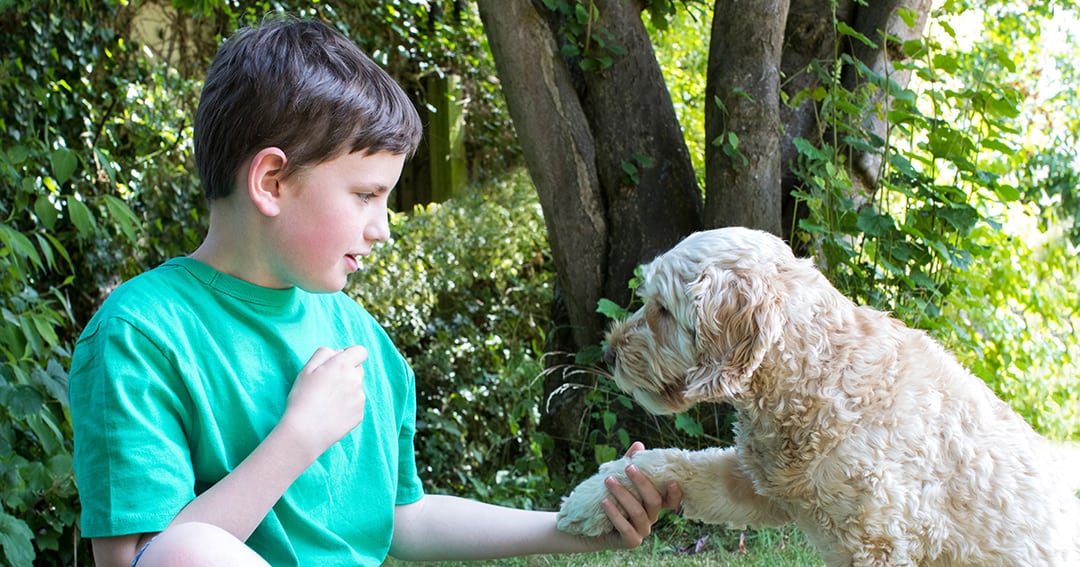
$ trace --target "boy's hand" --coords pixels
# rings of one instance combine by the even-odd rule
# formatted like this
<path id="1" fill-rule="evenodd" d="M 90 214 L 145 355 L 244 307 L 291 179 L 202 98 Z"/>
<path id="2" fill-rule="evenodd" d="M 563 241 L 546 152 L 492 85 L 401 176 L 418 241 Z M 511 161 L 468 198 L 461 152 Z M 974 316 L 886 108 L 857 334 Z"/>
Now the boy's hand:
<path id="1" fill-rule="evenodd" d="M 317 350 L 301 370 L 289 394 L 283 422 L 289 421 L 311 442 L 318 455 L 362 422 L 364 411 L 363 371 L 362 364 L 367 359 L 367 350 L 361 346 L 352 346 L 341 351 L 322 347 Z"/>
<path id="2" fill-rule="evenodd" d="M 627 548 L 637 548 L 651 532 L 651 527 L 657 520 L 661 509 L 678 510 L 681 504 L 682 496 L 681 488 L 675 480 L 666 484 L 664 493 L 660 492 L 646 476 L 632 464 L 626 468 L 626 475 L 632 482 L 640 495 L 640 499 L 615 479 L 611 477 L 605 478 L 605 485 L 609 492 L 609 497 L 603 501 L 602 506 L 621 539 L 621 546 Z M 644 449 L 642 442 L 634 442 L 626 453 L 626 457 L 630 457 L 637 452 Z"/>

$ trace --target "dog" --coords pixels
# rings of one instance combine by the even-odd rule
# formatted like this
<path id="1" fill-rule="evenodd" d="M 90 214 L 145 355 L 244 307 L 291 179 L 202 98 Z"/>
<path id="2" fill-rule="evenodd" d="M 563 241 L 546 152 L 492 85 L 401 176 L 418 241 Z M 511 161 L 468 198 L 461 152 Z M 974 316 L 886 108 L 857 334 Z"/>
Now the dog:
<path id="1" fill-rule="evenodd" d="M 685 517 L 731 527 L 797 525 L 829 566 L 1080 566 L 1080 504 L 1052 445 L 925 332 L 909 328 L 886 313 L 855 304 L 836 290 L 808 259 L 796 258 L 784 241 L 766 232 L 733 227 L 695 233 L 645 266 L 639 292 L 644 305 L 625 320 L 611 325 L 604 357 L 614 369 L 615 384 L 653 414 L 679 413 L 702 401 L 730 403 L 737 414 L 733 447 L 692 451 L 654 448 L 601 466 L 599 473 L 581 484 L 562 502 L 557 527 L 572 534 L 597 535 L 612 530 L 600 503 L 608 495 L 602 481 L 611 475 L 633 490 L 623 470 L 632 462 L 660 488 L 673 479 L 681 484 Z"/>

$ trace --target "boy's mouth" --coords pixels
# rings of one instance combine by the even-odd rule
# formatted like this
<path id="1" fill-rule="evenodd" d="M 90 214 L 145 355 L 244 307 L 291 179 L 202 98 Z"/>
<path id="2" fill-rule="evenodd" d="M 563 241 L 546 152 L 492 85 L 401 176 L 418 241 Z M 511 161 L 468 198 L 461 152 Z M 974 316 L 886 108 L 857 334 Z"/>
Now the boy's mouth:
<path id="1" fill-rule="evenodd" d="M 347 266 L 350 272 L 356 271 L 359 267 L 359 255 L 353 254 L 346 254 L 345 257 Z"/>

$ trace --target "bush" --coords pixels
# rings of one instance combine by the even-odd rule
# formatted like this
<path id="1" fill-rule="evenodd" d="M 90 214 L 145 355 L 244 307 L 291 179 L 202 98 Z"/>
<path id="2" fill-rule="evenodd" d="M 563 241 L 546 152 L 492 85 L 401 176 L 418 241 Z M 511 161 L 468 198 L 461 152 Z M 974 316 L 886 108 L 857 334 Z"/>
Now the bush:
<path id="1" fill-rule="evenodd" d="M 543 481 L 548 474 L 541 455 L 542 438 L 537 432 L 541 399 L 542 345 L 549 318 L 553 276 L 544 223 L 536 195 L 524 171 L 504 179 L 472 188 L 453 201 L 415 209 L 411 215 L 393 214 L 391 221 L 392 240 L 375 250 L 355 277 L 349 289 L 386 328 L 416 371 L 418 396 L 418 463 L 429 491 L 449 492 L 532 507 L 547 497 Z"/>
<path id="2" fill-rule="evenodd" d="M 1080 262 L 1075 248 L 1066 239 L 1053 235 L 1042 235 L 1042 244 L 1026 244 L 1039 239 L 1038 230 L 1027 226 L 1025 238 L 991 231 L 979 231 L 975 236 L 989 251 L 987 258 L 954 277 L 961 282 L 947 299 L 942 317 L 932 322 L 932 331 L 954 349 L 962 362 L 989 385 L 1037 430 L 1052 438 L 1080 440 L 1080 385 L 1076 378 L 1080 373 L 1080 327 L 1075 317 L 1080 311 L 1080 297 L 1076 293 L 1080 280 Z"/>
<path id="3" fill-rule="evenodd" d="M 67 404 L 66 371 L 73 341 L 105 290 L 123 278 L 178 252 L 185 244 L 183 230 L 196 231 L 198 222 L 179 223 L 180 232 L 167 232 L 157 218 L 170 218 L 174 211 L 195 211 L 192 176 L 183 173 L 188 148 L 183 144 L 185 124 L 176 101 L 189 85 L 122 39 L 120 29 L 128 23 L 117 8 L 106 5 L 91 13 L 77 6 L 52 6 L 46 11 L 27 1 L 5 4 L 0 37 L 0 185 L 5 198 L 0 203 L 0 411 L 0 477 L 4 488 L 0 501 L 0 547 L 6 564 L 74 564 L 87 554 L 76 547 L 78 503 L 71 465 L 72 442 Z"/>

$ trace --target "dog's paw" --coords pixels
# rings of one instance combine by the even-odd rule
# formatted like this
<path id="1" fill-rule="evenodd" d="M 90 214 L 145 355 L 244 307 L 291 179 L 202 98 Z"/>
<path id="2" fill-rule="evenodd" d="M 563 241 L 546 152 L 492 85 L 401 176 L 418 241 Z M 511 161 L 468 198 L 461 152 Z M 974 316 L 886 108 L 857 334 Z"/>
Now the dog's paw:
<path id="1" fill-rule="evenodd" d="M 597 536 L 613 531 L 614 527 L 604 510 L 601 502 L 610 496 L 604 480 L 610 476 L 614 477 L 627 487 L 633 484 L 625 475 L 626 463 L 624 459 L 603 464 L 598 473 L 578 485 L 563 501 L 557 516 L 557 526 L 562 531 L 576 535 Z"/>

